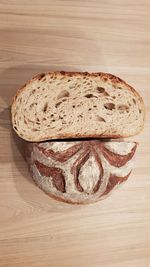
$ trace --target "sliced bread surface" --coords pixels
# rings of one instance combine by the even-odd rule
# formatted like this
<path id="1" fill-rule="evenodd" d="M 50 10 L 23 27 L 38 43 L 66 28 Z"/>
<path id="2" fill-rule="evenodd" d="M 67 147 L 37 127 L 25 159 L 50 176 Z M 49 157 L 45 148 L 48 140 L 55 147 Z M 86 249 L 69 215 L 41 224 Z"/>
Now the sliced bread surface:
<path id="1" fill-rule="evenodd" d="M 143 101 L 140 95 L 134 89 L 121 79 L 111 74 L 105 73 L 68 72 L 60 71 L 62 72 L 52 72 L 45 74 L 40 74 L 35 77 L 20 89 L 18 91 L 13 100 L 11 112 L 12 112 L 12 119 L 13 127 L 19 136 L 28 141 L 37 142 L 52 139 L 75 138 L 86 138 L 90 137 L 99 138 L 113 138 L 133 136 L 141 131 L 144 125 L 144 120 L 145 114 Z"/>

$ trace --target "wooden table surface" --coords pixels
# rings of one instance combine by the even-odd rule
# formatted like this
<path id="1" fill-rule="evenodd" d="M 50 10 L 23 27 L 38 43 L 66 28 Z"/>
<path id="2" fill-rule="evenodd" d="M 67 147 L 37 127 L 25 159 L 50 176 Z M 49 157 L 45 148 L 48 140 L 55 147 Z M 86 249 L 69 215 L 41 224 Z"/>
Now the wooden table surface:
<path id="1" fill-rule="evenodd" d="M 150 46 L 150 2 L 145 0 L 90 0 L 83 1 L 77 0 L 41 0 L 0 0 L 0 266 L 55 267 L 104 267 L 150 267 L 150 261 L 150 131 Z M 110 72 L 121 77 L 133 86 L 138 89 L 144 99 L 147 111 L 147 118 L 144 131 L 139 135 L 131 139 L 140 143 L 137 153 L 135 168 L 128 182 L 118 191 L 105 200 L 92 205 L 82 206 L 73 206 L 60 203 L 51 199 L 35 186 L 30 177 L 21 153 L 21 142 L 12 135 L 10 119 L 10 108 L 11 100 L 17 88 L 37 73 L 50 70 L 73 70 Z"/>

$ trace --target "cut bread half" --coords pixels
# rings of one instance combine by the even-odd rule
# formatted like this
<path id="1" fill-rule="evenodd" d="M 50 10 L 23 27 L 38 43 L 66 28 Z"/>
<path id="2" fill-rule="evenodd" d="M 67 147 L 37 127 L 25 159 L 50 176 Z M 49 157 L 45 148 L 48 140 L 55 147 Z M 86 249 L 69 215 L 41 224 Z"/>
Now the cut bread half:
<path id="1" fill-rule="evenodd" d="M 145 114 L 143 101 L 141 97 L 134 89 L 121 79 L 108 73 L 63 72 L 53 72 L 38 75 L 20 89 L 17 93 L 13 100 L 11 112 L 12 112 L 12 119 L 13 127 L 19 136 L 28 141 L 37 142 L 52 139 L 77 138 L 87 138 L 91 137 L 96 138 L 113 138 L 133 136 L 141 131 L 144 125 L 144 120 Z"/>

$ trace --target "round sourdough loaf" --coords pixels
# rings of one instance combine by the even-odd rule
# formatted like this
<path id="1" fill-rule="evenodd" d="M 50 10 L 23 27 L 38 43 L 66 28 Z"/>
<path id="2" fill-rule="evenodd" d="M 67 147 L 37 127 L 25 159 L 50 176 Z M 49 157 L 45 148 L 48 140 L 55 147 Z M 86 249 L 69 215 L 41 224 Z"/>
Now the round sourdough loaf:
<path id="1" fill-rule="evenodd" d="M 113 190 L 119 187 L 119 185 L 126 181 L 131 172 L 133 163 L 133 158 L 138 143 L 132 142 L 118 141 L 103 142 L 99 140 L 84 140 L 82 141 L 64 141 L 33 143 L 27 143 L 26 155 L 32 177 L 36 184 L 49 195 L 54 198 L 64 202 L 80 204 L 85 204 L 95 202 L 105 197 Z"/>

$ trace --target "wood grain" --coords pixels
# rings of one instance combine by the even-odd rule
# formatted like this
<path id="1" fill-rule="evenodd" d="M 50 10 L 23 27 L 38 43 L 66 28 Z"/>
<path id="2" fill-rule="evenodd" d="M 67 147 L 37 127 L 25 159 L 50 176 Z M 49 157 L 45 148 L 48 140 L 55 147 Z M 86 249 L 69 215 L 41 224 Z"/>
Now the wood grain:
<path id="1" fill-rule="evenodd" d="M 150 2 L 145 0 L 122 1 L 116 0 L 88 1 L 58 0 L 54 1 L 48 0 L 39 1 L 1 0 L 0 5 L 0 152 L 0 266 L 8 266 L 73 267 L 79 266 L 94 267 L 102 266 L 111 267 L 150 267 L 150 151 L 150 116 L 149 86 L 150 82 Z M 9 107 L 16 89 L 30 79 L 34 74 L 50 70 L 66 70 L 107 71 L 119 76 L 138 89 L 144 99 L 147 111 L 147 117 L 145 129 L 140 135 L 132 139 L 140 143 L 138 150 L 135 169 L 127 183 L 117 192 L 107 199 L 93 205 L 85 206 L 72 206 L 54 201 L 47 196 L 33 184 L 22 155 L 22 142 L 11 132 L 10 113 Z"/>

